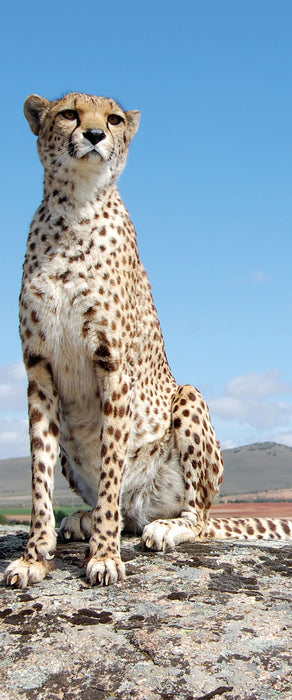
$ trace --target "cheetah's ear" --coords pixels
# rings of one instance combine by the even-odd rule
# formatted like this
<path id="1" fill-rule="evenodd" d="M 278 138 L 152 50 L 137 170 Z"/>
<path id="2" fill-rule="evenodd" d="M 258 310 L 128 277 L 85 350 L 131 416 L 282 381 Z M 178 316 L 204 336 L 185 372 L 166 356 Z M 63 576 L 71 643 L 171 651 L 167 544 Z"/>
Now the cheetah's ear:
<path id="1" fill-rule="evenodd" d="M 138 130 L 140 122 L 141 114 L 138 110 L 134 110 L 130 111 L 126 111 L 125 113 L 127 120 L 128 131 L 129 139 L 130 141 L 134 137 Z"/>
<path id="2" fill-rule="evenodd" d="M 29 123 L 32 131 L 35 135 L 39 134 L 42 118 L 44 112 L 50 104 L 50 101 L 35 94 L 31 94 L 26 100 L 24 104 L 24 112 L 25 116 Z"/>

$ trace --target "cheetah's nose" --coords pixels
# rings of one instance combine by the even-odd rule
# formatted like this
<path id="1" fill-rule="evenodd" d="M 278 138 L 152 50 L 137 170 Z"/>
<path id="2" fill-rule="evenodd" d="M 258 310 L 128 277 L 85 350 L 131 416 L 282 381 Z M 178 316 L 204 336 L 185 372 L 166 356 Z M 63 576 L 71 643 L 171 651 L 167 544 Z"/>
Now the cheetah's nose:
<path id="1" fill-rule="evenodd" d="M 95 145 L 105 138 L 105 134 L 103 130 L 101 129 L 96 129 L 90 128 L 83 132 L 83 136 L 88 140 L 94 145 Z"/>

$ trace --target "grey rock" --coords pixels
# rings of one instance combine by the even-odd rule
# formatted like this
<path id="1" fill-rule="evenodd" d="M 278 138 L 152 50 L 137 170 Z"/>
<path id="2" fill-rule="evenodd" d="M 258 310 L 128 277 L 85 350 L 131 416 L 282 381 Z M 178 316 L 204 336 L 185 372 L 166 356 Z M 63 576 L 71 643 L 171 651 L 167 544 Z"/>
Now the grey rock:
<path id="1" fill-rule="evenodd" d="M 292 646 L 291 585 L 292 547 L 277 543 L 257 543 L 211 542 L 180 546 L 176 551 L 163 554 L 143 552 L 138 538 L 122 538 L 122 555 L 127 564 L 127 581 L 107 588 L 92 587 L 86 582 L 83 564 L 88 546 L 83 543 L 59 543 L 56 558 L 56 568 L 46 580 L 24 591 L 1 587 L 0 627 L 1 631 L 1 700 L 79 699 L 84 700 L 209 700 L 220 697 L 226 700 L 292 700 Z M 2 526 L 0 530 L 1 571 L 5 569 L 8 560 L 21 554 L 27 535 L 24 528 Z"/>

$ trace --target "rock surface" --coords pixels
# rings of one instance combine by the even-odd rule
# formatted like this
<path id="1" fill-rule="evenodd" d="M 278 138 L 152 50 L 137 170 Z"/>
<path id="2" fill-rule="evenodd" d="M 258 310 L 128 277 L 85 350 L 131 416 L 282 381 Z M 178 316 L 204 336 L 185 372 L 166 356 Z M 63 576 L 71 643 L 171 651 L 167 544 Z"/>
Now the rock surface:
<path id="1" fill-rule="evenodd" d="M 1 700 L 81 699 L 86 700 L 209 700 L 220 697 L 226 700 L 292 700 L 292 655 L 291 579 L 292 547 L 278 544 L 219 542 L 180 546 L 176 551 L 163 554 L 143 552 L 138 538 L 122 538 L 122 555 L 127 564 L 127 581 L 107 588 L 93 588 L 87 584 L 82 566 L 87 546 L 81 543 L 59 544 L 56 559 L 56 570 L 44 581 L 24 591 L 1 587 Z M 0 531 L 1 570 L 22 551 L 27 535 L 22 528 L 1 526 Z"/>

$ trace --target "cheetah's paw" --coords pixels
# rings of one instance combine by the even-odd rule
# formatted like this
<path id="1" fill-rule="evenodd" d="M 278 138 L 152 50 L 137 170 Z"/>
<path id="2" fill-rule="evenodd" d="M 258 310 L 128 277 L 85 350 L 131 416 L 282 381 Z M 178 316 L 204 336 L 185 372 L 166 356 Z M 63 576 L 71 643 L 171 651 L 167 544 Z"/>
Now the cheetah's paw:
<path id="1" fill-rule="evenodd" d="M 142 535 L 142 546 L 146 549 L 152 549 L 156 551 L 166 551 L 166 549 L 174 549 L 177 541 L 175 535 L 177 534 L 175 530 L 179 530 L 178 526 L 174 522 L 165 520 L 166 521 L 154 521 L 145 526 Z"/>
<path id="2" fill-rule="evenodd" d="M 63 541 L 73 540 L 76 541 L 82 541 L 87 540 L 91 537 L 92 531 L 92 515 L 91 511 L 79 511 L 64 518 L 61 523 L 59 533 L 59 538 Z"/>
<path id="3" fill-rule="evenodd" d="M 174 549 L 177 544 L 188 541 L 193 542 L 200 538 L 202 531 L 202 521 L 198 522 L 197 515 L 191 511 L 186 510 L 181 513 L 180 517 L 167 520 L 159 520 L 153 521 L 144 527 L 142 538 L 142 546 L 146 549 L 152 549 L 156 551 L 164 551 L 167 549 Z"/>
<path id="4" fill-rule="evenodd" d="M 33 561 L 29 562 L 22 557 L 12 562 L 6 569 L 4 573 L 4 579 L 7 585 L 23 589 L 25 588 L 30 584 L 36 583 L 44 579 L 51 568 L 49 562 Z"/>
<path id="5" fill-rule="evenodd" d="M 125 580 L 125 566 L 119 557 L 115 557 L 115 559 L 109 558 L 98 558 L 94 556 L 88 562 L 86 573 L 88 579 L 92 585 L 104 585 L 106 586 L 115 583 L 119 580 Z"/>

